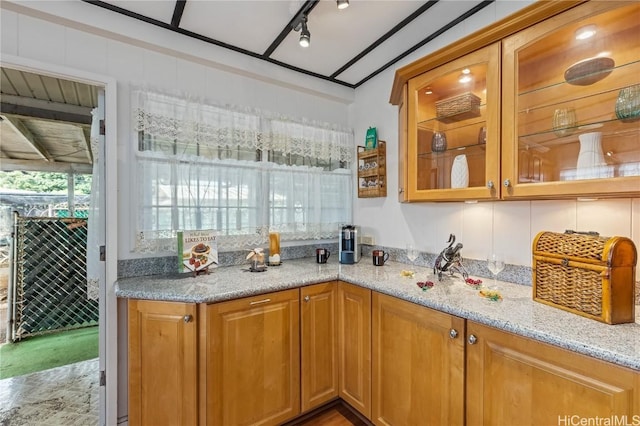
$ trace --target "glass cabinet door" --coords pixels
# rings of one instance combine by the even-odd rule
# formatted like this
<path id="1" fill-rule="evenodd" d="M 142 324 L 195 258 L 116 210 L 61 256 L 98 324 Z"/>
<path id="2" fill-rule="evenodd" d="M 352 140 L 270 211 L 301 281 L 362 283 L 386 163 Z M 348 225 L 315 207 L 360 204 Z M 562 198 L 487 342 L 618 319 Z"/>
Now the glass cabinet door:
<path id="1" fill-rule="evenodd" d="M 516 197 L 526 198 L 640 195 L 640 2 L 599 2 L 593 0 L 505 39 L 503 43 L 503 159 L 503 198 Z"/>
<path id="2" fill-rule="evenodd" d="M 499 198 L 499 108 L 500 44 L 496 43 L 413 78 L 408 82 L 407 165 L 406 197 L 409 201 L 430 200 L 466 200 Z"/>

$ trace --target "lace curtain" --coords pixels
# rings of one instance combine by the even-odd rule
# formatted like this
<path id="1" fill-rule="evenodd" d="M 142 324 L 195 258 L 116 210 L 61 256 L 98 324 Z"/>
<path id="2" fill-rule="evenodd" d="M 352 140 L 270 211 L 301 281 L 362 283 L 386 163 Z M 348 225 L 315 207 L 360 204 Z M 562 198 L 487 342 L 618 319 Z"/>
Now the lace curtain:
<path id="1" fill-rule="evenodd" d="M 217 106 L 145 91 L 134 91 L 135 130 L 150 136 L 177 142 L 179 149 L 177 153 L 187 153 L 197 145 L 203 155 L 222 149 L 229 149 L 273 151 L 316 158 L 321 160 L 351 163 L 354 156 L 353 131 L 336 126 L 304 119 L 300 121 L 253 109 L 229 106 Z"/>
<path id="2" fill-rule="evenodd" d="M 137 234 L 135 250 L 139 252 L 175 251 L 175 235 L 178 230 L 197 229 L 214 229 L 218 231 L 218 244 L 221 251 L 265 245 L 269 231 L 280 231 L 282 241 L 335 238 L 340 224 L 351 222 L 352 174 L 350 168 L 355 149 L 352 131 L 308 120 L 297 120 L 247 108 L 212 105 L 146 91 L 135 91 L 133 99 L 138 150 L 136 160 L 138 185 Z"/>

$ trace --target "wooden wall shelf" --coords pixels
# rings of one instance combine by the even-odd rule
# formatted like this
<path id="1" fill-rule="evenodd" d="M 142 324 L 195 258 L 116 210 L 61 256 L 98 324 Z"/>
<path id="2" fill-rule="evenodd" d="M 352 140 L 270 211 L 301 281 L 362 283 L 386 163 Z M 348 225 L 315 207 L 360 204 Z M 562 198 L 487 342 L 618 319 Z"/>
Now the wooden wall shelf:
<path id="1" fill-rule="evenodd" d="M 386 142 L 379 140 L 376 148 L 371 149 L 367 149 L 363 146 L 358 146 L 358 198 L 387 197 L 386 168 Z"/>

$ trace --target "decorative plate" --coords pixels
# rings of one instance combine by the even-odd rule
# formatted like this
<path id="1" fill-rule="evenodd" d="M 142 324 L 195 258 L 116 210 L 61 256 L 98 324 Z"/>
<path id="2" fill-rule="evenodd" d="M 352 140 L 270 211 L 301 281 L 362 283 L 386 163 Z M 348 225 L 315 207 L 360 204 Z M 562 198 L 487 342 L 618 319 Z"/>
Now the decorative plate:
<path id="1" fill-rule="evenodd" d="M 615 62 L 612 58 L 604 57 L 595 57 L 579 61 L 572 65 L 565 71 L 564 76 L 567 83 L 574 85 L 585 86 L 593 84 L 607 77 L 612 71 L 615 66 Z"/>

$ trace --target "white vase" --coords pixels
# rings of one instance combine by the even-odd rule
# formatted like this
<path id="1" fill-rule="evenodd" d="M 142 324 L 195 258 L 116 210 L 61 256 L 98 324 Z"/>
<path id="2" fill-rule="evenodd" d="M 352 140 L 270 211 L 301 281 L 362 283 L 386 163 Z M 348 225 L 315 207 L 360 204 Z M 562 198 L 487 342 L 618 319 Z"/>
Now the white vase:
<path id="1" fill-rule="evenodd" d="M 602 132 L 591 132 L 579 135 L 580 147 L 576 168 L 576 177 L 579 179 L 587 179 L 601 177 L 604 172 L 606 175 L 606 162 L 602 150 L 601 142 Z"/>
<path id="2" fill-rule="evenodd" d="M 468 187 L 469 181 L 469 173 L 467 159 L 465 154 L 459 155 L 454 158 L 451 170 L 451 188 L 464 188 Z"/>

